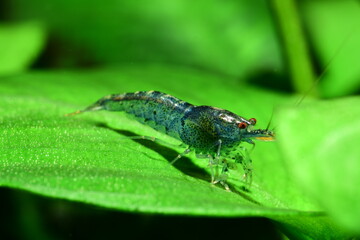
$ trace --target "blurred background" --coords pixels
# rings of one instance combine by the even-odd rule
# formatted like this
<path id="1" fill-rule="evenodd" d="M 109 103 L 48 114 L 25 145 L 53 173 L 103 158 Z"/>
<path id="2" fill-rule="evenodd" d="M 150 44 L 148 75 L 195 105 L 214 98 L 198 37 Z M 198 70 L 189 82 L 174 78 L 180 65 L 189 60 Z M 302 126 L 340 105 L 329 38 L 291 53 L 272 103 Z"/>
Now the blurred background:
<path id="1" fill-rule="evenodd" d="M 328 98 L 358 94 L 360 86 L 360 3 L 354 0 L 337 1 L 313 0 L 294 1 L 266 0 L 200 0 L 196 1 L 182 0 L 154 0 L 150 1 L 110 0 L 105 2 L 90 0 L 0 0 L 0 85 L 2 77 L 29 71 L 55 71 L 61 69 L 81 71 L 126 65 L 153 64 L 180 66 L 197 69 L 217 75 L 235 78 L 240 84 L 247 83 L 275 91 L 305 94 L 314 86 L 318 90 L 311 94 Z M 2 212 L 1 219 L 2 232 L 7 237 L 22 239 L 106 238 L 127 237 L 163 237 L 180 238 L 223 237 L 228 234 L 236 237 L 247 236 L 253 239 L 281 239 L 282 235 L 274 227 L 273 223 L 265 219 L 215 219 L 178 216 L 160 216 L 137 213 L 122 213 L 65 201 L 44 198 L 18 191 L 1 189 Z"/>
<path id="2" fill-rule="evenodd" d="M 39 0 L 2 0 L 0 4 L 1 36 L 0 49 L 3 56 L 0 60 L 6 63 L 0 65 L 0 73 L 13 73 L 27 68 L 38 69 L 70 68 L 83 69 L 144 63 L 157 63 L 191 67 L 218 74 L 237 78 L 239 82 L 245 81 L 272 88 L 303 93 L 331 62 L 330 66 L 322 78 L 319 88 L 322 96 L 327 97 L 341 96 L 357 93 L 360 85 L 359 76 L 360 63 L 357 59 L 360 53 L 359 2 L 355 0 L 335 1 L 319 0 L 315 1 L 243 0 L 211 1 L 201 0 L 195 2 L 184 0 L 175 0 L 171 1 L 159 0 L 150 1 L 108 0 L 106 4 L 91 0 L 55 0 L 51 1 Z M 11 65 L 11 60 L 25 58 L 20 66 Z"/>

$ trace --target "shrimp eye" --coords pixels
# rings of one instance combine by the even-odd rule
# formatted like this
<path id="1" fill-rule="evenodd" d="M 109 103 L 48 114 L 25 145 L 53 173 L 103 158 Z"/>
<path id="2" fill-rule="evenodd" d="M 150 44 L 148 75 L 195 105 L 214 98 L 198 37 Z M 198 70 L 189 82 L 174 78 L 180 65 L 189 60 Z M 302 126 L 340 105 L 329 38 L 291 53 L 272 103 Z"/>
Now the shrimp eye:
<path id="1" fill-rule="evenodd" d="M 254 125 L 255 125 L 257 121 L 255 118 L 250 118 L 249 120 L 253 126 Z"/>
<path id="2" fill-rule="evenodd" d="M 239 128 L 241 129 L 245 129 L 247 127 L 247 123 L 244 122 L 240 122 L 238 125 Z"/>

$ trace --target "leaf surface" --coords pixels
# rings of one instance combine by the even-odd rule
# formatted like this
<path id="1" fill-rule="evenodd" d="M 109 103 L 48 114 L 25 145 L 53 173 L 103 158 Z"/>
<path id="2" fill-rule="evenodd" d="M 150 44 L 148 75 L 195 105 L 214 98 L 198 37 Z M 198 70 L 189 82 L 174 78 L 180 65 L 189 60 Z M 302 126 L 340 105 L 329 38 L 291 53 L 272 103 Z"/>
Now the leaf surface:
<path id="1" fill-rule="evenodd" d="M 297 186 L 293 175 L 289 175 L 275 142 L 259 142 L 251 154 L 254 165 L 254 179 L 250 191 L 244 191 L 239 171 L 231 171 L 229 182 L 232 192 L 227 192 L 220 186 L 211 186 L 206 159 L 197 159 L 192 155 L 178 161 L 174 166 L 168 163 L 179 153 L 185 149 L 167 147 L 156 143 L 124 138 L 130 135 L 143 135 L 156 137 L 176 145 L 180 142 L 130 119 L 122 113 L 108 112 L 94 112 L 66 118 L 64 114 L 86 107 L 100 98 L 111 93 L 133 92 L 139 90 L 159 90 L 195 104 L 216 106 L 230 110 L 247 118 L 256 117 L 260 128 L 265 128 L 270 117 L 273 106 L 293 100 L 285 96 L 244 85 L 238 85 L 234 79 L 226 79 L 203 72 L 191 69 L 154 65 L 148 66 L 144 65 L 85 72 L 36 72 L 2 79 L 0 89 L 2 106 L 0 110 L 1 134 L 0 185 L 22 189 L 48 196 L 68 199 L 121 210 L 173 214 L 220 216 L 261 216 L 273 219 L 281 223 L 284 229 L 304 232 L 304 236 L 316 237 L 323 236 L 343 236 L 328 218 L 324 216 L 323 209 Z"/>
<path id="2" fill-rule="evenodd" d="M 338 222 L 354 231 L 360 232 L 360 187 L 360 172 L 359 174 L 360 163 L 359 159 L 360 153 L 359 145 L 360 139 L 360 111 L 358 107 L 360 103 L 360 97 L 349 97 L 349 98 L 327 101 L 322 101 L 309 103 L 297 108 L 290 108 L 280 111 L 278 117 L 280 118 L 278 137 L 280 145 L 285 157 L 283 158 L 289 170 L 307 194 L 318 201 Z"/>

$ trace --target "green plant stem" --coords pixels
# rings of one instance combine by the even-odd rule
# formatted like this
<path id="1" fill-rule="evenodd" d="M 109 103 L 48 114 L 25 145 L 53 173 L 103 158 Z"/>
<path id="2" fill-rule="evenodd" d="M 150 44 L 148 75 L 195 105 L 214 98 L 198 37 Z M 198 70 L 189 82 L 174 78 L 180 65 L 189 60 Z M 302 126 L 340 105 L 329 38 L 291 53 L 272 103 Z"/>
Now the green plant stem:
<path id="1" fill-rule="evenodd" d="M 277 19 L 281 36 L 285 49 L 285 53 L 288 63 L 293 87 L 297 93 L 309 95 L 316 97 L 315 84 L 316 78 L 310 56 L 306 40 L 305 39 L 297 9 L 296 4 L 294 0 L 272 0 L 271 3 L 273 7 L 275 15 Z"/>

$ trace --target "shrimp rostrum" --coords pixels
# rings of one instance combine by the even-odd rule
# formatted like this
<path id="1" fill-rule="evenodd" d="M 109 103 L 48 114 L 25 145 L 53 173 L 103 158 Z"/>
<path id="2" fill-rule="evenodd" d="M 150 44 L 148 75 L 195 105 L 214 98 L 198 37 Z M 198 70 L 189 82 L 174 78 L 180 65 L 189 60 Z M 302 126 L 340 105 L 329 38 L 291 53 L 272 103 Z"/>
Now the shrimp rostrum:
<path id="1" fill-rule="evenodd" d="M 189 153 L 194 151 L 198 158 L 208 158 L 211 175 L 211 184 L 221 183 L 228 190 L 230 190 L 226 182 L 227 178 L 227 173 L 233 163 L 240 163 L 244 171 L 243 178 L 245 183 L 250 186 L 252 179 L 252 164 L 247 149 L 240 144 L 244 142 L 254 145 L 253 139 L 266 141 L 270 141 L 274 139 L 274 135 L 273 131 L 266 129 L 254 129 L 256 122 L 255 118 L 246 119 L 227 110 L 209 106 L 196 106 L 167 94 L 156 91 L 141 91 L 133 93 L 115 94 L 106 96 L 100 99 L 92 105 L 82 110 L 77 111 L 67 115 L 72 115 L 84 112 L 101 110 L 116 111 L 122 111 L 134 116 L 138 121 L 170 136 L 179 140 L 187 146 L 186 150 L 175 158 L 172 163 Z M 156 141 L 156 139 L 149 137 L 142 137 L 142 138 Z"/>

